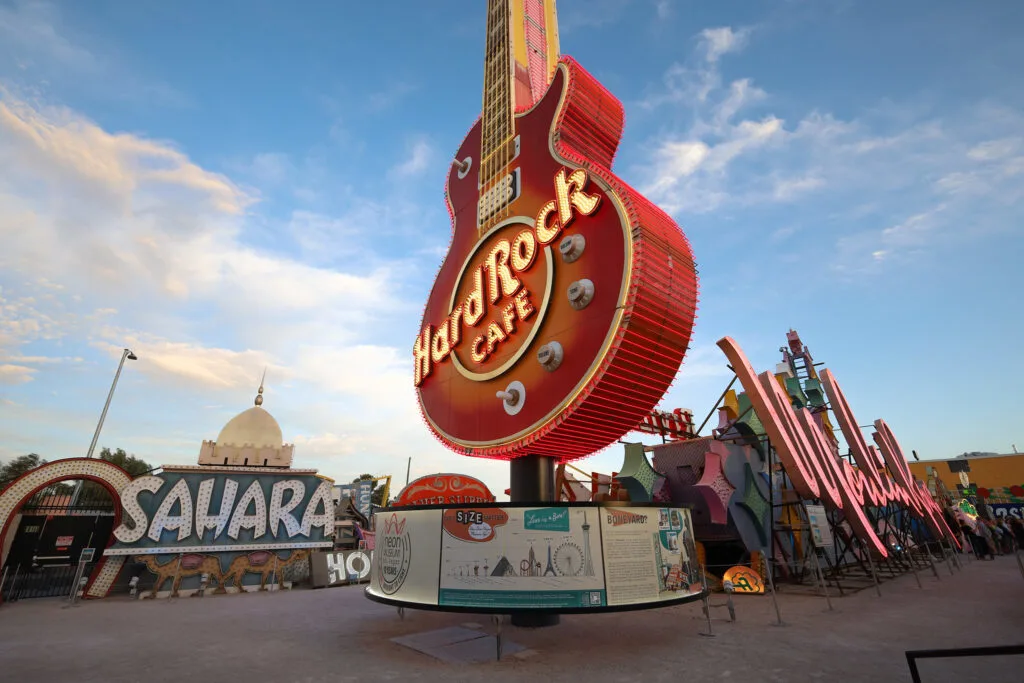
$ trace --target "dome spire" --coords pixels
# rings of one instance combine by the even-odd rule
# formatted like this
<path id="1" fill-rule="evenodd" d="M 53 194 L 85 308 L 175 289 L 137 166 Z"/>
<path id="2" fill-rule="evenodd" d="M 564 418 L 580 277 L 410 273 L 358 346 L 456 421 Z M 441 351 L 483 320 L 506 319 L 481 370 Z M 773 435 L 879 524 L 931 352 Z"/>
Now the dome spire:
<path id="1" fill-rule="evenodd" d="M 255 397 L 254 406 L 261 406 L 263 402 L 264 383 L 266 372 L 266 367 L 265 367 L 256 398 Z"/>

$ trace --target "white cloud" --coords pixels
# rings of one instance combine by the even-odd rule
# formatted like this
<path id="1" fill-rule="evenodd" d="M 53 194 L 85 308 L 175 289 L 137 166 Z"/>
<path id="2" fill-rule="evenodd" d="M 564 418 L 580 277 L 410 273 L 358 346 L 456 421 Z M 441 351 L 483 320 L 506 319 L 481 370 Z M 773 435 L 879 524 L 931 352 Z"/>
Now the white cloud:
<path id="1" fill-rule="evenodd" d="M 727 132 L 729 124 L 736 114 L 754 103 L 765 99 L 766 95 L 765 91 L 753 85 L 750 79 L 744 78 L 732 82 L 727 97 L 712 109 L 712 119 L 710 131 L 720 134 Z"/>
<path id="2" fill-rule="evenodd" d="M 989 161 L 1003 159 L 1014 154 L 1019 150 L 1024 149 L 1024 138 L 1018 137 L 1009 137 L 996 140 L 989 140 L 974 146 L 967 152 L 967 156 L 974 160 L 983 161 Z"/>
<path id="3" fill-rule="evenodd" d="M 264 186 L 270 185 L 272 186 L 284 183 L 294 176 L 296 169 L 289 156 L 283 153 L 270 152 L 258 153 L 253 157 L 248 169 L 253 176 L 255 181 Z"/>
<path id="4" fill-rule="evenodd" d="M 122 202 L 122 208 L 127 209 L 129 200 L 149 198 L 132 196 L 137 193 L 171 187 L 187 191 L 190 198 L 206 200 L 214 210 L 227 214 L 240 214 L 251 201 L 247 195 L 222 175 L 203 170 L 180 152 L 167 145 L 128 134 L 111 135 L 94 124 L 60 108 L 38 109 L 7 94 L 0 102 L 0 130 L 5 131 L 3 149 L 4 160 L 27 175 L 33 171 L 41 176 L 52 174 L 51 183 L 59 178 L 72 178 L 89 188 L 106 193 Z"/>
<path id="5" fill-rule="evenodd" d="M 747 45 L 751 31 L 750 27 L 735 30 L 730 27 L 706 28 L 700 33 L 700 48 L 704 53 L 704 57 L 708 63 L 715 63 L 725 54 L 741 51 Z"/>
<path id="6" fill-rule="evenodd" d="M 698 139 L 670 140 L 662 143 L 656 151 L 645 192 L 671 213 L 682 211 L 691 212 L 705 212 L 713 210 L 728 198 L 724 188 L 728 168 L 732 162 L 745 153 L 774 144 L 785 136 L 784 121 L 775 117 L 767 117 L 759 121 L 748 120 L 730 126 L 720 141 L 711 144 Z"/>
<path id="7" fill-rule="evenodd" d="M 773 231 L 770 237 L 771 241 L 776 242 L 780 242 L 784 241 L 798 232 L 799 230 L 795 225 L 787 225 Z"/>
<path id="8" fill-rule="evenodd" d="M 228 349 L 207 347 L 196 343 L 171 341 L 147 334 L 115 328 L 103 328 L 98 332 L 102 340 L 94 342 L 94 346 L 103 350 L 112 358 L 120 358 L 123 348 L 130 348 L 140 359 L 139 370 L 150 375 L 163 376 L 176 380 L 183 386 L 195 388 L 229 389 L 254 387 L 260 371 L 265 368 L 273 372 L 281 370 L 265 352 L 256 350 L 234 351 Z"/>
<path id="9" fill-rule="evenodd" d="M 908 256 L 915 253 L 934 241 L 936 232 L 942 227 L 942 215 L 947 209 L 947 204 L 939 204 L 919 213 L 911 215 L 899 222 L 881 229 L 861 232 L 840 237 L 837 243 L 837 255 L 832 268 L 840 274 L 855 276 L 876 272 L 887 262 L 905 262 Z"/>
<path id="10" fill-rule="evenodd" d="M 428 168 L 433 157 L 433 151 L 429 143 L 423 140 L 417 140 L 411 146 L 406 159 L 391 169 L 390 174 L 394 177 L 406 177 L 419 174 Z"/>
<path id="11" fill-rule="evenodd" d="M 387 86 L 383 89 L 369 95 L 366 99 L 368 109 L 372 112 L 377 112 L 391 108 L 404 99 L 419 89 L 418 85 L 406 82 L 396 82 Z"/>
<path id="12" fill-rule="evenodd" d="M 0 166 L 9 172 L 0 172 L 0 233 L 7 247 L 0 256 L 0 264 L 94 293 L 99 285 L 106 303 L 138 302 L 145 296 L 160 296 L 181 304 L 200 299 L 214 304 L 228 317 L 257 319 L 280 312 L 292 318 L 328 311 L 333 320 L 361 321 L 361 313 L 393 306 L 386 282 L 391 278 L 385 263 L 362 275 L 323 269 L 246 245 L 244 213 L 252 202 L 251 196 L 223 175 L 202 169 L 171 146 L 129 134 L 112 134 L 66 110 L 37 108 L 8 98 L 0 104 Z"/>
<path id="13" fill-rule="evenodd" d="M 882 243 L 891 247 L 917 246 L 927 240 L 927 234 L 935 228 L 935 219 L 947 206 L 939 205 L 930 210 L 910 216 L 902 222 L 883 229 L 881 233 Z"/>
<path id="14" fill-rule="evenodd" d="M 825 182 L 822 178 L 812 175 L 805 175 L 800 177 L 783 179 L 778 179 L 775 181 L 772 193 L 774 198 L 779 201 L 789 201 L 806 192 L 823 186 Z"/>
<path id="15" fill-rule="evenodd" d="M 0 363 L 0 384 L 19 384 L 31 381 L 36 369 L 27 366 L 3 363 Z"/>
<path id="16" fill-rule="evenodd" d="M 852 274 L 904 262 L 962 234 L 1010 229 L 1005 220 L 979 220 L 992 207 L 1015 207 L 1024 197 L 1024 139 L 1019 136 L 1024 120 L 1019 111 L 988 102 L 967 105 L 935 114 L 927 106 L 896 103 L 866 103 L 857 117 L 845 120 L 817 107 L 788 122 L 767 108 L 779 101 L 744 77 L 723 82 L 721 56 L 744 49 L 752 33 L 720 28 L 701 31 L 695 51 L 686 64 L 674 64 L 666 70 L 660 89 L 648 93 L 644 106 L 665 108 L 658 115 L 669 122 L 680 116 L 687 125 L 661 132 L 652 145 L 650 161 L 639 168 L 645 193 L 684 222 L 686 215 L 723 209 L 830 199 L 835 206 L 854 205 L 829 216 L 832 223 L 855 226 L 833 237 L 835 270 Z M 879 223 L 886 213 L 906 217 L 899 222 Z M 783 232 L 767 238 L 777 243 L 788 234 Z"/>
<path id="17" fill-rule="evenodd" d="M 357 199 L 347 215 L 295 212 L 286 227 L 306 251 L 333 251 L 331 267 L 251 245 L 256 194 L 224 175 L 201 167 L 169 144 L 126 133 L 111 133 L 66 109 L 39 106 L 5 94 L 0 117 L 0 283 L 0 382 L 37 381 L 46 366 L 25 346 L 50 339 L 63 344 L 89 345 L 113 359 L 127 346 L 139 355 L 129 375 L 151 385 L 150 394 L 166 386 L 177 399 L 197 406 L 217 403 L 244 409 L 264 367 L 268 367 L 267 406 L 276 393 L 283 398 L 272 406 L 291 436 L 304 445 L 297 463 L 326 468 L 329 475 L 367 469 L 358 459 L 379 458 L 381 467 L 397 467 L 413 442 L 425 462 L 455 457 L 432 440 L 419 418 L 411 383 L 404 321 L 420 309 L 395 297 L 409 267 L 370 226 L 372 217 L 396 218 L 392 231 L 413 230 L 413 219 L 424 214 L 405 202 L 392 206 L 376 200 Z M 211 438 L 220 424 L 190 426 L 194 446 L 185 449 L 179 436 L 164 442 L 146 442 L 152 461 L 191 462 L 202 438 Z M 268 154 L 255 162 L 267 182 L 278 179 L 286 159 Z M 429 147 L 413 146 L 406 171 L 414 171 L 429 159 Z M 121 434 L 127 448 L 143 436 Z M 165 428 L 158 417 L 142 431 Z M 328 436 L 345 434 L 345 448 Z M 353 462 L 336 460 L 351 450 Z M 174 411 L 190 411 L 192 406 L 177 404 Z"/>

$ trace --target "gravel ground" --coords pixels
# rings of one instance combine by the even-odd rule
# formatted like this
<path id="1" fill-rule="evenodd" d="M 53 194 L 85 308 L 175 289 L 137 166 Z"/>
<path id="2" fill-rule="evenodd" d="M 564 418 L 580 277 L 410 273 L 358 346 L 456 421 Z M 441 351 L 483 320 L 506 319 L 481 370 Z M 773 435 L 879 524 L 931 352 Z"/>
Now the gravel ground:
<path id="1" fill-rule="evenodd" d="M 0 606 L 0 680 L 15 682 L 229 681 L 238 676 L 260 676 L 274 683 L 344 681 L 519 681 L 575 680 L 585 673 L 587 683 L 630 680 L 657 681 L 910 681 L 905 650 L 1018 644 L 1024 642 L 1024 580 L 1013 557 L 999 557 L 990 562 L 972 562 L 951 576 L 944 564 L 939 578 L 921 572 L 922 590 L 910 575 L 882 584 L 882 599 L 871 589 L 833 600 L 836 610 L 828 612 L 823 597 L 783 592 L 779 597 L 784 626 L 776 626 L 770 597 L 736 596 L 737 622 L 729 623 L 725 608 L 713 608 L 715 638 L 700 637 L 705 624 L 699 603 L 658 610 L 614 614 L 564 616 L 559 627 L 531 630 L 504 626 L 504 637 L 528 649 L 517 656 L 486 664 L 446 664 L 391 642 L 390 638 L 474 622 L 484 629 L 495 628 L 488 616 L 408 611 L 401 621 L 394 610 L 365 599 L 359 587 L 156 601 L 105 600 L 87 602 L 71 609 L 59 600 L 28 600 Z M 920 667 L 924 683 L 983 680 L 987 683 L 1024 682 L 1024 656 L 925 661 Z M 713 595 L 712 604 L 724 604 L 724 595 Z"/>

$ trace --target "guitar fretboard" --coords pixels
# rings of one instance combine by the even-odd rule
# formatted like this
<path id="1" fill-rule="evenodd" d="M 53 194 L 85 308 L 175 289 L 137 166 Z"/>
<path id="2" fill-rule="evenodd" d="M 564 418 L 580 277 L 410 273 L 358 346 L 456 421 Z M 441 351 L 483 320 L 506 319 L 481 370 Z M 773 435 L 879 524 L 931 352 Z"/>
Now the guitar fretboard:
<path id="1" fill-rule="evenodd" d="M 489 0 L 488 5 L 483 104 L 482 111 L 482 130 L 479 172 L 479 180 L 482 196 L 502 176 L 512 157 L 512 141 L 514 137 L 513 61 L 511 52 L 510 31 L 510 6 L 508 0 Z"/>

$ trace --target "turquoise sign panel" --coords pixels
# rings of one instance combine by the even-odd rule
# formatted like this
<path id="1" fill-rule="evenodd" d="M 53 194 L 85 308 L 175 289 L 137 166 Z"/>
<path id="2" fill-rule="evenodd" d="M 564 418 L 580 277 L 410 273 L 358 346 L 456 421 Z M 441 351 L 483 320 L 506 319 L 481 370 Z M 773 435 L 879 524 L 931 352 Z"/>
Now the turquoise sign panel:
<path id="1" fill-rule="evenodd" d="M 543 508 L 545 509 L 529 510 L 524 511 L 524 528 L 527 530 L 534 530 L 568 532 L 570 531 L 569 519 L 569 510 L 566 508 Z"/>

